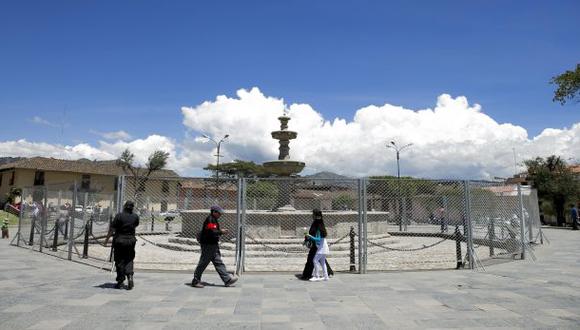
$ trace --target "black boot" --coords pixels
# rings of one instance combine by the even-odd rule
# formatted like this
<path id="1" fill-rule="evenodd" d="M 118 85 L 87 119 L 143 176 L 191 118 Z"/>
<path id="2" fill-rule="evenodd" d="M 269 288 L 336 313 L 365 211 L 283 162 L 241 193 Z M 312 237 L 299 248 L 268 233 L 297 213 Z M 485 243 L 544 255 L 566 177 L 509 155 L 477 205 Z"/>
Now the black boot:
<path id="1" fill-rule="evenodd" d="M 121 289 L 123 286 L 124 280 L 117 280 L 117 282 L 115 286 L 116 289 Z"/>
<path id="2" fill-rule="evenodd" d="M 131 290 L 134 286 L 133 275 L 128 275 L 128 283 L 127 290 Z"/>

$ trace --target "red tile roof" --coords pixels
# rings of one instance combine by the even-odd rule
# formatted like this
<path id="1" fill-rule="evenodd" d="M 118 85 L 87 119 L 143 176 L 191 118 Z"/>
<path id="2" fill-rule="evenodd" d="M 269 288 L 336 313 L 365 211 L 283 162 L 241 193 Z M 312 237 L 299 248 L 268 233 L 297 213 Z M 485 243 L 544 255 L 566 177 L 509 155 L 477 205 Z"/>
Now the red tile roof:
<path id="1" fill-rule="evenodd" d="M 89 174 L 111 175 L 115 176 L 120 175 L 130 175 L 130 173 L 125 173 L 121 167 L 117 166 L 115 160 L 101 161 L 93 161 L 85 159 L 77 160 L 66 160 L 53 158 L 39 157 L 33 157 L 5 164 L 0 166 L 0 171 L 4 171 L 10 169 L 29 169 L 46 171 L 67 172 Z M 164 177 L 180 177 L 177 173 L 172 170 L 160 170 L 152 173 L 150 177 L 155 177 L 159 178 Z"/>

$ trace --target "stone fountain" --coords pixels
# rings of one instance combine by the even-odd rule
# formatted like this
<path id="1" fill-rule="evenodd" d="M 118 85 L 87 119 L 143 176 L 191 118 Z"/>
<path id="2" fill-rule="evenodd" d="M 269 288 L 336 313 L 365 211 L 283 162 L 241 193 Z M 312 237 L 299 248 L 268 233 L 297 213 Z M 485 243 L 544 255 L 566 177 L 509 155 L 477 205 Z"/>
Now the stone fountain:
<path id="1" fill-rule="evenodd" d="M 300 244 L 303 237 L 304 228 L 310 226 L 312 210 L 296 210 L 292 205 L 292 199 L 295 180 L 290 177 L 301 172 L 306 163 L 289 159 L 289 141 L 297 138 L 297 132 L 288 130 L 288 123 L 291 118 L 284 114 L 278 118 L 281 124 L 280 129 L 271 132 L 272 138 L 279 141 L 279 159 L 262 163 L 265 169 L 278 177 L 271 180 L 276 182 L 278 190 L 276 203 L 271 210 L 263 210 L 249 209 L 245 211 L 244 229 L 246 234 L 256 239 L 278 239 L 290 237 L 298 238 Z M 338 238 L 348 234 L 352 226 L 356 227 L 359 219 L 358 211 L 353 210 L 345 211 L 333 211 L 323 210 L 325 214 L 325 222 L 331 237 Z M 207 209 L 199 210 L 185 210 L 181 212 L 182 218 L 182 237 L 191 238 L 197 233 L 207 214 Z M 370 232 L 386 233 L 386 229 L 388 212 L 374 212 L 367 212 L 368 225 Z M 234 208 L 226 211 L 219 222 L 233 226 L 239 219 Z"/>
<path id="2" fill-rule="evenodd" d="M 288 177 L 294 174 L 300 173 L 305 166 L 304 162 L 290 160 L 289 151 L 289 142 L 297 137 L 297 132 L 288 130 L 288 122 L 291 118 L 284 114 L 277 119 L 281 122 L 280 130 L 271 132 L 272 138 L 279 140 L 279 153 L 278 160 L 263 163 L 263 166 L 271 173 L 283 177 Z"/>
<path id="3" fill-rule="evenodd" d="M 283 178 L 287 178 L 302 171 L 305 166 L 304 162 L 290 160 L 289 151 L 289 142 L 297 137 L 297 132 L 288 130 L 288 121 L 291 119 L 285 114 L 277 118 L 281 123 L 280 130 L 271 132 L 272 138 L 273 138 L 279 141 L 279 153 L 278 160 L 263 163 L 264 168 L 271 173 Z M 283 212 L 286 211 L 295 211 L 294 207 L 290 204 L 291 187 L 288 180 L 280 179 L 282 180 L 277 181 L 279 194 L 274 210 Z"/>

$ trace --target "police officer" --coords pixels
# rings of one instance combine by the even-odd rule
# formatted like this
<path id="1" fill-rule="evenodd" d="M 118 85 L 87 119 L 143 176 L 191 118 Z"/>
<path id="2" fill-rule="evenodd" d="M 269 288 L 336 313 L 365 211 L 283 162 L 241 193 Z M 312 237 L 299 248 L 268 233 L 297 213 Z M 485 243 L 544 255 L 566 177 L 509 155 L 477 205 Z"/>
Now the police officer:
<path id="1" fill-rule="evenodd" d="M 111 224 L 105 243 L 106 245 L 111 235 L 113 235 L 113 251 L 115 264 L 117 275 L 116 279 L 117 283 L 115 287 L 118 289 L 122 288 L 126 277 L 128 281 L 127 289 L 130 290 L 134 287 L 133 274 L 133 261 L 135 257 L 135 247 L 136 243 L 135 230 L 139 223 L 139 216 L 133 213 L 134 205 L 133 201 L 127 201 L 124 205 L 123 211 L 117 214 Z"/>
<path id="2" fill-rule="evenodd" d="M 204 271 L 211 261 L 226 287 L 233 285 L 238 279 L 236 276 L 231 275 L 227 272 L 226 267 L 221 258 L 221 255 L 219 247 L 219 240 L 220 236 L 227 233 L 227 229 L 221 229 L 218 220 L 224 212 L 222 208 L 218 206 L 212 206 L 210 210 L 210 214 L 205 220 L 201 231 L 198 238 L 201 248 L 201 255 L 192 280 L 192 287 L 199 288 L 203 288 L 204 287 L 201 281 L 201 277 Z"/>

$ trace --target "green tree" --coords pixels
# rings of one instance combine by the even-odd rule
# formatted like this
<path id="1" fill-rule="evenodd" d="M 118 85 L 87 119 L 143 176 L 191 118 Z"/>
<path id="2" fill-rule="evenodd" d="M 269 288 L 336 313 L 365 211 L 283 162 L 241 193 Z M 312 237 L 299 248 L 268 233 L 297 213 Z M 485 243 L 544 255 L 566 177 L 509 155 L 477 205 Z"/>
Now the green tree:
<path id="1" fill-rule="evenodd" d="M 355 209 L 355 205 L 356 201 L 354 197 L 348 194 L 340 194 L 332 200 L 332 209 L 335 210 L 350 210 Z"/>
<path id="2" fill-rule="evenodd" d="M 232 162 L 220 164 L 219 169 L 219 176 L 222 177 L 232 178 L 241 177 L 255 178 L 260 177 L 266 177 L 270 176 L 269 174 L 262 165 L 254 163 L 253 161 L 245 161 L 237 159 Z M 215 172 L 217 168 L 216 165 L 209 164 L 203 169 L 210 171 Z"/>
<path id="3" fill-rule="evenodd" d="M 279 192 L 279 186 L 274 182 L 268 181 L 252 180 L 248 185 L 246 195 L 247 202 L 251 204 L 247 206 L 253 209 L 271 209 L 275 207 Z"/>
<path id="4" fill-rule="evenodd" d="M 576 65 L 576 70 L 568 70 L 560 75 L 554 76 L 549 83 L 557 85 L 557 88 L 554 92 L 553 102 L 559 102 L 563 105 L 568 101 L 574 98 L 580 94 L 580 63 Z"/>
<path id="5" fill-rule="evenodd" d="M 116 162 L 130 178 L 133 185 L 135 202 L 138 203 L 141 192 L 145 191 L 146 184 L 149 179 L 151 174 L 162 169 L 166 166 L 170 153 L 159 150 L 154 151 L 148 158 L 148 160 L 144 168 L 134 165 L 134 154 L 127 148 L 119 157 Z"/>
<path id="6" fill-rule="evenodd" d="M 539 198 L 551 203 L 556 215 L 557 221 L 560 226 L 565 223 L 565 206 L 567 201 L 576 201 L 580 195 L 580 184 L 578 178 L 570 170 L 567 166 L 566 162 L 558 156 L 552 155 L 545 159 L 540 157 L 524 161 L 527 168 L 529 178 L 532 181 L 533 187 L 537 189 Z"/>

